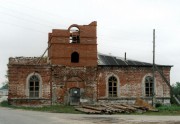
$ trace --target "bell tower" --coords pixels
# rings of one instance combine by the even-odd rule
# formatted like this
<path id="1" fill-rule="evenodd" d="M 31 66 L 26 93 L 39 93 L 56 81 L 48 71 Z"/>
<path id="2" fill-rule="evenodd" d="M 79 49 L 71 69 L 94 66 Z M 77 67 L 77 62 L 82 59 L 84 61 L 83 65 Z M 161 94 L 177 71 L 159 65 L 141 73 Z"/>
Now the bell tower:
<path id="1" fill-rule="evenodd" d="M 54 65 L 59 65 L 80 67 L 85 66 L 97 66 L 97 41 L 96 30 L 97 22 L 95 21 L 93 22 L 92 22 L 88 25 L 79 25 L 75 24 L 71 25 L 68 29 L 64 30 L 65 29 L 54 29 L 53 28 L 52 33 L 49 33 L 49 38 L 48 43 L 49 47 L 48 51 L 48 55 L 50 63 Z"/>

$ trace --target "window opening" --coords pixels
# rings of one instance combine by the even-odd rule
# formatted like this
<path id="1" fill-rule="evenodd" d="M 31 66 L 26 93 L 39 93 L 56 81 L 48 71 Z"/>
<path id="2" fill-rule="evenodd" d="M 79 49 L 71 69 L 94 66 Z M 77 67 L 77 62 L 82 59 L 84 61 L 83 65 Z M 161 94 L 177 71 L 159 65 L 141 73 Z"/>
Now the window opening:
<path id="1" fill-rule="evenodd" d="M 151 97 L 153 94 L 153 78 L 151 76 L 147 76 L 145 79 L 145 94 L 147 97 Z"/>
<path id="2" fill-rule="evenodd" d="M 39 78 L 35 75 L 31 76 L 31 78 L 29 80 L 29 97 L 36 98 L 34 97 L 39 97 Z"/>
<path id="3" fill-rule="evenodd" d="M 77 27 L 72 27 L 71 26 L 70 31 L 69 43 L 80 43 L 79 30 Z"/>
<path id="4" fill-rule="evenodd" d="M 108 93 L 109 97 L 117 97 L 117 79 L 113 76 L 109 78 L 108 83 Z"/>
<path id="5" fill-rule="evenodd" d="M 78 63 L 79 61 L 79 54 L 77 52 L 73 52 L 71 55 L 71 62 L 74 63 Z"/>

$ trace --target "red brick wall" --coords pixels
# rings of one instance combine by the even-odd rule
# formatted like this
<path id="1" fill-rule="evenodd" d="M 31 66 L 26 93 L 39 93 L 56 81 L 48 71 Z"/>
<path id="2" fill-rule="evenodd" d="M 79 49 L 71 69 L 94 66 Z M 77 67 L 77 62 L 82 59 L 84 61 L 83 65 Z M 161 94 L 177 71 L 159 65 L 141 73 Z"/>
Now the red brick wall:
<path id="1" fill-rule="evenodd" d="M 28 98 L 26 91 L 27 93 L 27 87 L 28 89 L 27 82 L 27 77 L 31 74 L 35 72 L 39 74 L 40 75 L 42 79 L 42 84 L 41 86 L 42 90 L 41 92 L 42 96 L 38 99 L 51 99 L 51 83 L 50 85 L 51 77 L 51 71 L 49 66 L 45 65 L 8 65 L 9 71 L 8 69 L 9 86 L 9 92 L 8 99 L 13 102 L 12 99 L 28 99 L 29 97 Z"/>
<path id="2" fill-rule="evenodd" d="M 119 82 L 119 89 L 117 98 L 128 98 L 128 99 L 140 97 L 145 97 L 144 93 L 144 89 L 143 80 L 146 75 L 152 75 L 152 67 L 98 67 L 98 69 L 95 67 L 75 67 L 59 66 L 55 66 L 51 67 L 47 65 L 9 65 L 9 102 L 14 103 L 13 99 L 19 99 L 19 104 L 45 104 L 47 100 L 49 104 L 53 98 L 55 103 L 67 103 L 69 95 L 69 90 L 74 87 L 81 88 L 81 98 L 86 99 L 90 101 L 96 101 L 96 99 L 109 99 L 107 92 L 107 88 L 106 84 L 109 76 L 113 75 L 117 77 Z M 32 100 L 30 103 L 28 100 L 28 96 L 26 96 L 26 86 L 27 88 L 26 80 L 29 74 L 31 74 L 35 72 L 42 76 L 42 97 L 36 101 Z M 155 76 L 156 84 L 155 88 L 156 90 L 156 97 L 162 98 L 169 97 L 170 95 L 169 89 L 165 82 L 162 79 L 160 75 L 156 72 Z M 164 71 L 163 72 L 167 79 L 169 80 L 170 72 L 170 67 L 159 68 Z M 52 93 L 51 95 L 51 81 L 52 83 Z M 50 95 L 55 96 L 54 98 Z M 51 75 L 53 76 L 51 79 Z"/>
<path id="3" fill-rule="evenodd" d="M 148 75 L 152 75 L 152 67 L 111 67 L 99 67 L 98 70 L 98 78 L 97 87 L 99 87 L 97 92 L 98 96 L 96 97 L 101 98 L 108 98 L 107 89 L 107 81 L 109 76 L 114 75 L 118 77 L 119 83 L 119 90 L 118 94 L 119 98 L 128 97 L 130 98 L 135 97 L 145 97 L 144 92 L 144 84 L 143 84 L 145 76 Z M 169 88 L 163 80 L 159 73 L 157 72 L 156 71 L 155 76 L 156 84 L 155 82 L 156 97 L 170 97 L 170 92 Z M 164 67 L 163 70 L 165 76 L 169 81 L 170 69 L 169 67 L 168 67 Z"/>
<path id="4" fill-rule="evenodd" d="M 73 66 L 97 66 L 97 47 L 96 26 L 96 22 L 92 22 L 91 24 L 87 25 L 72 25 L 66 30 L 62 30 L 54 29 L 49 35 L 49 41 L 48 43 L 50 47 L 48 51 L 48 56 L 51 63 L 52 64 L 58 65 Z M 78 27 L 79 31 L 80 43 L 69 43 L 69 38 L 71 34 L 69 29 L 72 27 Z M 79 54 L 79 62 L 77 63 L 71 63 L 71 54 L 74 52 L 78 52 Z"/>
<path id="5" fill-rule="evenodd" d="M 56 66 L 52 68 L 52 72 L 53 78 L 52 77 L 53 87 L 53 94 L 56 94 L 53 99 L 54 99 L 53 101 L 60 103 L 68 103 L 69 92 L 70 89 L 75 87 L 80 89 L 81 91 L 81 98 L 83 99 L 87 99 L 90 101 L 92 101 L 96 99 L 96 93 L 95 89 L 96 85 L 96 67 L 74 67 L 60 66 Z"/>

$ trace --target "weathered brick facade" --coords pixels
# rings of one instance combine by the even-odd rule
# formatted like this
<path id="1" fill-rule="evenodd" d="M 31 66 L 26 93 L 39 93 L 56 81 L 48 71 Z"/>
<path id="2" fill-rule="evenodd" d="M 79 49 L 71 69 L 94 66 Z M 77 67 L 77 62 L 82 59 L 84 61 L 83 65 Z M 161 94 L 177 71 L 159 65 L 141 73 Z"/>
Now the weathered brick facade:
<path id="1" fill-rule="evenodd" d="M 152 76 L 152 67 L 99 67 L 98 72 L 98 78 L 97 87 L 98 91 L 97 94 L 98 94 L 97 98 L 99 102 L 120 102 L 127 103 L 131 104 L 135 102 L 136 98 L 142 98 L 146 100 L 150 103 L 152 102 L 152 97 L 146 97 L 145 92 L 145 77 L 148 76 Z M 169 104 L 170 92 L 170 90 L 166 83 L 164 82 L 162 78 L 158 72 L 156 72 L 155 75 L 155 92 L 157 101 L 165 104 Z M 109 98 L 108 95 L 108 83 L 108 78 L 111 76 L 116 76 L 118 80 L 118 97 L 113 98 Z M 170 70 L 170 67 L 161 67 L 161 68 L 166 76 L 166 77 L 169 81 Z"/>
<path id="2" fill-rule="evenodd" d="M 127 64 L 129 61 L 123 60 L 125 64 L 118 64 L 119 60 L 113 57 L 117 64 L 115 65 L 110 63 L 113 60 L 105 61 L 109 64 L 103 64 L 102 58 L 113 58 L 109 56 L 98 56 L 97 49 L 96 22 L 93 22 L 88 25 L 72 25 L 66 30 L 55 29 L 49 34 L 48 49 L 48 57 L 40 58 L 22 57 L 10 58 L 8 63 L 9 75 L 9 94 L 8 99 L 10 104 L 23 105 L 46 105 L 63 103 L 72 105 L 88 103 L 105 102 L 113 102 L 134 103 L 135 99 L 139 97 L 151 102 L 153 97 L 147 96 L 147 93 L 151 93 L 152 87 L 148 81 L 148 88 L 145 82 L 147 76 L 152 76 L 152 64 L 139 64 L 137 65 Z M 162 79 L 160 74 L 156 72 L 155 75 L 155 80 L 154 87 L 157 100 L 162 103 L 166 104 L 170 104 L 170 93 L 169 88 L 166 83 Z M 170 81 L 170 70 L 171 66 L 161 66 L 158 66 L 163 72 L 166 78 Z M 110 82 L 110 77 L 113 77 L 115 82 Z"/>
<path id="3" fill-rule="evenodd" d="M 82 25 L 84 26 L 78 25 L 72 25 L 67 29 L 69 30 L 59 30 L 55 29 L 51 32 L 53 33 L 49 33 L 49 40 L 48 44 L 50 47 L 48 51 L 48 56 L 51 64 L 60 65 L 71 66 L 75 67 L 80 66 L 97 66 L 97 43 L 96 38 L 97 40 L 96 33 L 96 22 L 92 22 L 91 24 L 87 25 Z M 80 57 L 81 57 L 80 61 L 77 63 L 72 63 L 71 60 L 71 54 L 74 52 L 78 52 Z M 72 43 L 70 43 L 73 38 L 75 38 L 76 39 L 75 43 Z M 78 42 L 78 39 L 80 39 L 80 43 L 77 43 L 76 42 Z M 77 30 L 73 30 L 72 28 L 77 28 Z M 76 31 L 79 30 L 78 32 Z M 75 32 L 70 32 L 73 31 Z"/>
<path id="4" fill-rule="evenodd" d="M 33 103 L 40 104 L 51 104 L 51 65 L 50 67 L 47 63 L 47 59 L 45 57 L 43 60 L 42 59 L 40 64 L 36 64 L 36 62 L 41 58 L 28 58 L 21 57 L 17 58 L 10 58 L 9 61 L 8 68 L 9 68 L 8 72 L 9 78 L 9 93 L 8 98 L 10 103 L 15 104 L 35 104 Z M 35 98 L 36 99 L 28 99 L 29 93 L 28 81 L 27 81 L 31 75 L 39 75 L 41 82 L 40 84 L 42 85 L 40 91 L 41 89 L 40 97 L 39 99 Z"/>

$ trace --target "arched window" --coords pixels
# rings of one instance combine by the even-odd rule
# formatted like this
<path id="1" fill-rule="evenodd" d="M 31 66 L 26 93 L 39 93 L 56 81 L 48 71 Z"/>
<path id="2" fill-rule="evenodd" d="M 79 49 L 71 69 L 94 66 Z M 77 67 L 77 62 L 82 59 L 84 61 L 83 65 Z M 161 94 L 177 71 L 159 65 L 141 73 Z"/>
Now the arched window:
<path id="1" fill-rule="evenodd" d="M 73 52 L 71 55 L 71 62 L 74 63 L 78 63 L 79 61 L 79 54 L 77 52 Z"/>
<path id="2" fill-rule="evenodd" d="M 111 97 L 117 97 L 117 78 L 113 76 L 111 76 L 108 80 L 108 96 Z"/>
<path id="3" fill-rule="evenodd" d="M 153 88 L 154 90 L 153 83 L 154 85 L 153 81 L 153 77 L 149 76 L 148 75 L 145 79 L 145 96 L 147 97 L 151 97 L 153 94 Z"/>
<path id="4" fill-rule="evenodd" d="M 79 29 L 76 27 L 72 27 L 69 29 L 70 31 L 69 43 L 80 43 Z"/>
<path id="5" fill-rule="evenodd" d="M 40 85 L 40 81 L 38 77 L 36 75 L 32 75 L 29 79 L 29 97 L 34 98 L 38 98 L 39 96 Z"/>

